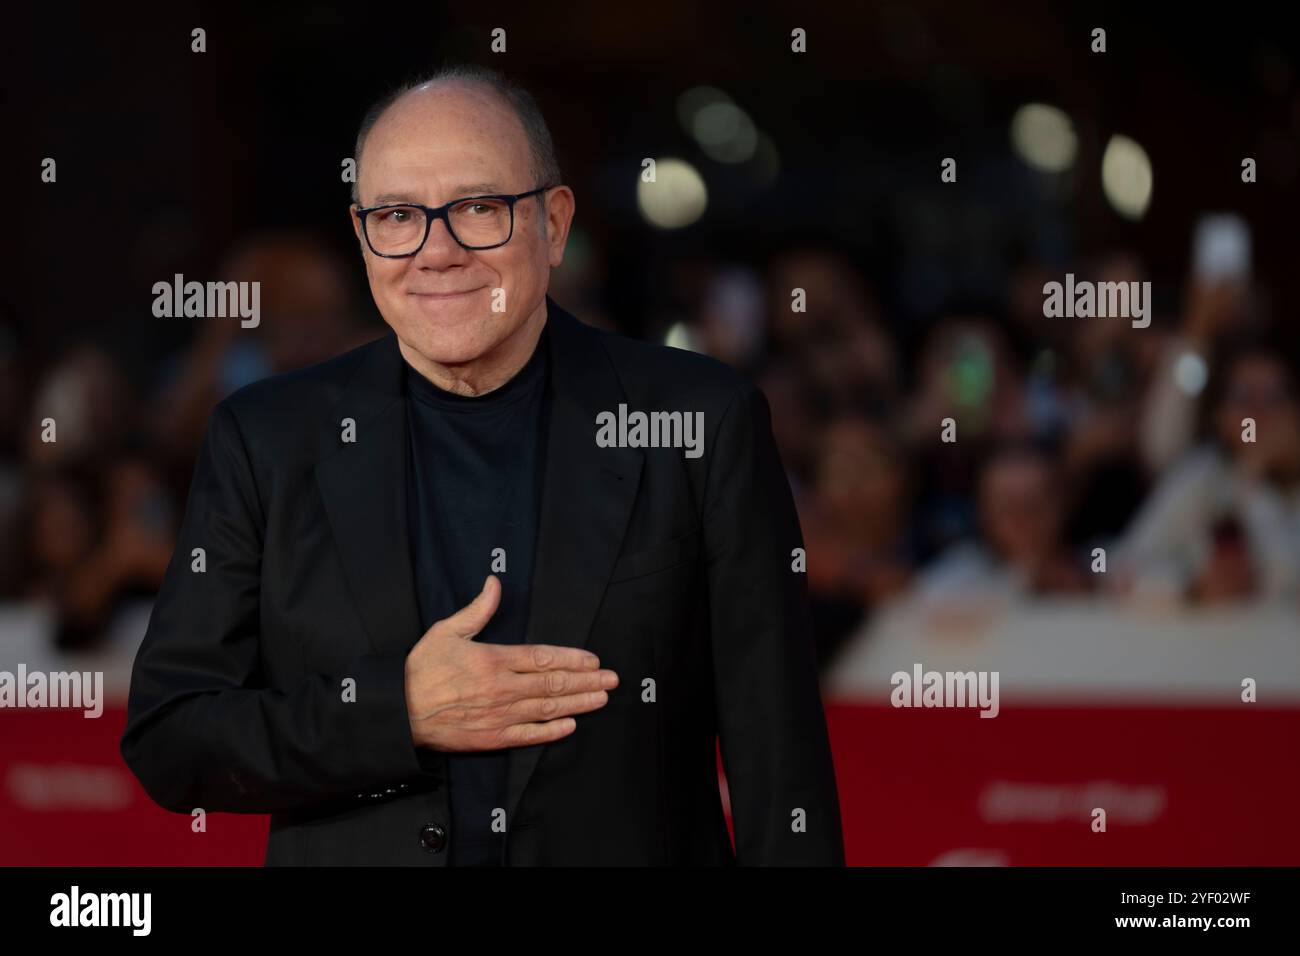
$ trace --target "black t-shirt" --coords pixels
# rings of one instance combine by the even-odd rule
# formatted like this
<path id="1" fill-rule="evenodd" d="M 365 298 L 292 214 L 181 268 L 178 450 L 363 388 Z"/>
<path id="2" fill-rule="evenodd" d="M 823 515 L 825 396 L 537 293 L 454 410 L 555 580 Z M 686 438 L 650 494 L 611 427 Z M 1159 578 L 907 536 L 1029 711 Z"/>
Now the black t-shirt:
<path id="1" fill-rule="evenodd" d="M 410 448 L 408 478 L 408 517 L 416 584 L 423 629 L 465 607 L 480 591 L 487 574 L 495 573 L 503 586 L 500 606 L 476 642 L 523 643 L 527 619 L 542 481 L 548 398 L 547 333 L 545 327 L 532 357 L 511 380 L 490 393 L 470 398 L 441 390 L 404 361 Z M 503 827 L 506 798 L 506 750 L 448 754 L 451 813 L 448 866 L 500 866 L 504 834 L 494 831 Z"/>

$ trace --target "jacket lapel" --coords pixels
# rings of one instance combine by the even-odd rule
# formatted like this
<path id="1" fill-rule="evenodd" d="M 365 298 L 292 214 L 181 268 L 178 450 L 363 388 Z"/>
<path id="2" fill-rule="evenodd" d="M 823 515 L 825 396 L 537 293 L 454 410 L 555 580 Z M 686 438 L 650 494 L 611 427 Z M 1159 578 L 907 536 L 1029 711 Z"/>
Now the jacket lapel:
<path id="1" fill-rule="evenodd" d="M 582 647 L 589 641 L 592 624 L 620 549 L 638 489 L 644 455 L 636 448 L 599 448 L 595 441 L 597 413 L 616 410 L 626 398 L 596 332 L 562 309 L 548 295 L 547 299 L 552 393 L 546 448 L 545 471 L 526 642 Z M 545 744 L 510 749 L 507 821 L 511 821 Z"/>
<path id="2" fill-rule="evenodd" d="M 327 424 L 338 436 L 344 417 L 356 421 L 356 442 L 342 444 L 338 451 L 318 464 L 315 468 L 318 485 L 352 597 L 376 653 L 407 652 L 422 635 L 410 551 L 407 518 L 407 446 L 405 402 L 402 395 L 402 361 L 395 334 L 391 331 L 369 346 L 356 373 L 348 383 Z"/>

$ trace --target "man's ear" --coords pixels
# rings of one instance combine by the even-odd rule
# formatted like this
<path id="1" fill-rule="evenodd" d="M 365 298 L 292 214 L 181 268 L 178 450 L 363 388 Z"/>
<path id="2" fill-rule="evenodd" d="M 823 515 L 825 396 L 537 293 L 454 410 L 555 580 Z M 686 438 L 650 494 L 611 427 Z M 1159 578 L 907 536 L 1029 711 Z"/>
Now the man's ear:
<path id="1" fill-rule="evenodd" d="M 553 268 L 561 265 L 576 205 L 573 193 L 567 186 L 562 186 L 548 196 L 544 211 L 545 225 L 545 240 L 548 246 L 549 263 Z"/>
<path id="2" fill-rule="evenodd" d="M 361 248 L 364 257 L 365 241 L 362 232 L 360 217 L 356 213 L 359 207 L 356 203 L 352 203 L 348 208 L 349 217 L 354 233 Z"/>

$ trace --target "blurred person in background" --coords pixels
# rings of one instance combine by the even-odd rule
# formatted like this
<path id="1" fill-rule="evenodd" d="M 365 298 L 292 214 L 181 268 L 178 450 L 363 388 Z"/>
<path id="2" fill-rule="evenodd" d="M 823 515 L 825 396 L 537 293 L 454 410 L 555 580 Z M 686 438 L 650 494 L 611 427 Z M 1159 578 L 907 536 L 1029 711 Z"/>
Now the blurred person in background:
<path id="1" fill-rule="evenodd" d="M 769 363 L 756 379 L 770 405 L 774 436 L 796 501 L 803 511 L 802 503 L 811 493 L 811 482 L 817 455 L 816 442 L 825 417 L 824 401 L 799 367 L 789 360 L 778 360 Z"/>
<path id="2" fill-rule="evenodd" d="M 814 492 L 800 504 L 808 558 L 807 572 L 821 666 L 825 670 L 845 640 L 861 626 L 865 613 L 904 590 L 909 582 L 918 557 L 910 518 L 907 465 L 900 446 L 885 427 L 859 414 L 841 414 L 818 434 Z"/>
<path id="3" fill-rule="evenodd" d="M 82 554 L 79 560 L 66 570 L 58 584 L 59 625 L 55 640 L 60 647 L 85 647 L 102 638 L 114 612 L 123 601 L 133 598 L 152 599 L 161 585 L 175 543 L 175 503 L 145 451 L 129 448 L 125 456 L 112 462 L 103 475 L 103 529 L 92 548 Z"/>
<path id="4" fill-rule="evenodd" d="M 982 317 L 948 316 L 939 321 L 928 335 L 919 356 L 916 388 L 902 410 L 903 435 L 915 461 L 921 484 L 919 514 L 921 540 L 927 559 L 975 532 L 977 525 L 975 490 L 978 466 L 989 448 L 1001 441 L 1029 438 L 1033 431 L 1021 378 L 1003 332 L 990 320 Z M 944 441 L 944 419 L 954 420 L 956 441 Z"/>
<path id="5" fill-rule="evenodd" d="M 22 522 L 23 562 L 26 574 L 21 593 L 25 599 L 53 603 L 59 599 L 64 583 L 91 552 L 95 542 L 97 505 L 91 479 L 72 468 L 50 468 L 34 476 L 28 485 Z"/>
<path id="6" fill-rule="evenodd" d="M 862 405 L 880 410 L 890 407 L 898 395 L 898 357 L 894 342 L 880 318 L 871 287 L 845 254 L 818 247 L 794 246 L 779 253 L 773 260 L 768 273 L 768 296 L 773 353 L 797 363 L 804 375 L 837 404 Z M 803 289 L 805 312 L 793 311 L 793 291 Z"/>
<path id="7" fill-rule="evenodd" d="M 1160 600 L 1237 601 L 1255 598 L 1291 598 L 1300 592 L 1300 411 L 1295 372 L 1280 349 L 1264 340 L 1254 339 L 1235 344 L 1208 392 L 1211 439 L 1185 454 L 1160 482 L 1122 541 L 1119 587 L 1143 597 Z M 1247 418 L 1254 420 L 1255 441 L 1244 441 Z"/>
<path id="8" fill-rule="evenodd" d="M 331 358 L 377 336 L 381 330 L 358 323 L 347 263 L 315 235 L 290 231 L 254 235 L 233 251 L 217 272 L 223 281 L 260 282 L 260 318 L 257 326 L 245 328 L 237 321 L 224 318 L 201 320 L 192 344 L 167 362 L 160 376 L 150 424 L 156 444 L 168 452 L 169 470 L 178 488 L 187 481 L 210 413 L 217 402 L 245 384 Z"/>
<path id="9" fill-rule="evenodd" d="M 980 472 L 978 490 L 979 538 L 954 546 L 920 576 L 917 593 L 926 603 L 963 605 L 1003 604 L 1041 595 L 1079 594 L 1088 591 L 1091 585 L 1084 565 L 1071 553 L 1064 535 L 1066 508 L 1061 496 L 1061 466 L 1050 454 L 1029 442 L 1011 442 L 998 446 L 986 460 Z"/>
<path id="10" fill-rule="evenodd" d="M 31 406 L 31 414 L 37 426 L 26 429 L 25 459 L 29 466 L 38 470 L 53 467 L 78 466 L 90 469 L 101 467 L 117 453 L 138 413 L 130 387 L 115 361 L 103 350 L 89 345 L 74 349 L 56 362 L 38 385 Z M 48 440 L 44 422 L 53 419 L 53 440 Z"/>
<path id="11" fill-rule="evenodd" d="M 1210 213 L 1199 217 L 1193 234 L 1191 262 L 1180 325 L 1160 342 L 1155 372 L 1145 399 L 1140 432 L 1143 463 L 1152 475 L 1174 464 L 1197 440 L 1197 413 L 1211 368 L 1220 368 L 1223 349 L 1242 337 L 1266 335 L 1267 325 L 1261 292 L 1252 282 L 1252 234 L 1245 220 L 1236 214 Z"/>
<path id="12" fill-rule="evenodd" d="M 703 352 L 743 372 L 752 372 L 764 347 L 764 293 L 762 281 L 752 269 L 737 265 L 730 265 L 717 270 L 708 280 L 693 324 Z"/>
<path id="13" fill-rule="evenodd" d="M 1125 530 L 1148 491 L 1140 460 L 1138 423 L 1160 343 L 1159 333 L 1152 329 L 1134 329 L 1129 322 L 1097 318 L 1068 322 L 1068 370 L 1063 389 L 1063 404 L 1068 418 L 1062 433 L 1062 462 L 1074 505 L 1067 530 L 1070 541 L 1081 546 L 1108 545 Z M 1133 255 L 1117 253 L 1107 256 L 1085 274 L 1096 283 L 1134 283 L 1147 279 L 1141 264 Z"/>
<path id="14" fill-rule="evenodd" d="M 571 308 L 589 325 L 612 331 L 618 331 L 603 302 L 603 295 L 609 283 L 606 240 L 602 237 L 593 236 L 589 230 L 575 223 L 570 232 L 564 263 L 553 271 L 550 294 L 559 301 L 572 302 Z"/>
<path id="15" fill-rule="evenodd" d="M 1047 282 L 1058 280 L 1063 270 L 1039 258 L 1022 252 L 1017 255 L 1011 267 L 1005 283 L 1002 311 L 1007 317 L 1006 330 L 1009 340 L 1021 364 L 1027 366 L 1045 352 L 1063 355 L 1068 351 L 1069 326 L 1062 323 L 1045 321 L 1043 288 Z"/>
<path id="16" fill-rule="evenodd" d="M 54 441 L 43 441 L 44 427 L 30 431 L 25 486 L 28 516 L 22 536 L 26 579 L 21 591 L 28 597 L 49 602 L 55 616 L 54 642 L 61 648 L 84 648 L 99 641 L 123 599 L 153 596 L 160 584 L 174 544 L 174 500 L 132 424 L 138 418 L 138 407 L 122 372 L 105 352 L 88 347 L 75 350 L 55 365 L 38 388 L 32 407 L 38 420 L 53 419 Z"/>

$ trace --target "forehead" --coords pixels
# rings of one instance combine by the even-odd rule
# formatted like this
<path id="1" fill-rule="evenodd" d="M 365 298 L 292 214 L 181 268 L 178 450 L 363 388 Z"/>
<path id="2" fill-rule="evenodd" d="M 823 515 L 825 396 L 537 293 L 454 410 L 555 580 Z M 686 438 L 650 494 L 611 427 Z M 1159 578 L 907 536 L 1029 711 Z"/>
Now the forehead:
<path id="1" fill-rule="evenodd" d="M 449 83 L 420 88 L 402 97 L 381 116 L 365 139 L 358 186 L 370 197 L 377 192 L 411 194 L 412 198 L 446 201 L 466 185 L 495 187 L 491 189 L 473 189 L 469 192 L 515 192 L 529 188 L 530 155 L 525 128 L 508 104 L 492 90 L 475 85 Z"/>

